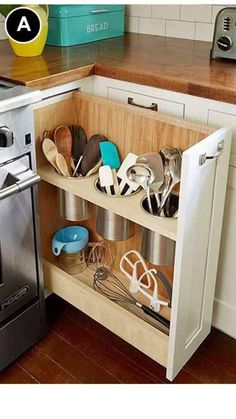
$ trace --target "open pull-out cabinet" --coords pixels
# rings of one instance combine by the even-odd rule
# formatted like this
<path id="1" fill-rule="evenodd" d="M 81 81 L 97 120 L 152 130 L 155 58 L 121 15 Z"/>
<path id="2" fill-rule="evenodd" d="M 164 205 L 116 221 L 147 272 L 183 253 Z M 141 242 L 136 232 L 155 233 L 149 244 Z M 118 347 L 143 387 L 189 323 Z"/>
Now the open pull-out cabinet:
<path id="1" fill-rule="evenodd" d="M 230 129 L 224 128 L 216 131 L 212 128 L 191 123 L 147 110 L 142 110 L 94 96 L 77 92 L 67 97 L 56 98 L 55 103 L 45 101 L 41 103 L 35 111 L 36 141 L 39 174 L 44 181 L 41 186 L 40 199 L 41 236 L 45 283 L 48 288 L 84 312 L 167 368 L 167 379 L 172 380 L 209 333 L 211 324 L 216 274 L 226 187 L 231 137 Z M 137 231 L 133 239 L 116 244 L 117 256 L 115 268 L 118 272 L 120 257 L 128 250 L 135 248 L 139 251 L 140 241 L 139 226 L 144 226 L 176 241 L 176 251 L 174 273 L 167 267 L 160 267 L 173 281 L 173 293 L 172 308 L 163 313 L 171 319 L 169 335 L 164 331 L 147 322 L 147 319 L 103 297 L 92 288 L 92 272 L 86 271 L 75 278 L 61 270 L 51 252 L 51 239 L 54 232 L 68 223 L 60 218 L 57 197 L 57 187 L 72 192 L 94 204 L 107 209 L 136 223 Z M 149 151 L 157 151 L 164 145 L 178 146 L 183 153 L 180 198 L 179 219 L 165 219 L 148 215 L 140 206 L 142 192 L 127 198 L 113 198 L 104 196 L 94 188 L 95 176 L 87 179 L 77 180 L 66 179 L 56 173 L 47 163 L 41 151 L 42 134 L 44 130 L 54 129 L 59 124 L 78 124 L 84 127 L 89 138 L 94 133 L 103 134 L 117 145 L 122 159 L 129 151 L 139 154 Z M 96 240 L 94 215 L 85 224 L 90 230 L 92 240 Z"/>

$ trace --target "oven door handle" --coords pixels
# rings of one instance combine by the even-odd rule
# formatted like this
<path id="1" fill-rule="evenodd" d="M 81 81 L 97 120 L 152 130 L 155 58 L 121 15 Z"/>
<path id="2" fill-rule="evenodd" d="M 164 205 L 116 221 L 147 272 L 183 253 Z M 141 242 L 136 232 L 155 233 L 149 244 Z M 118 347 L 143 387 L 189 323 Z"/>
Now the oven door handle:
<path id="1" fill-rule="evenodd" d="M 40 176 L 36 174 L 33 173 L 33 175 L 26 179 L 17 181 L 16 183 L 2 190 L 0 190 L 0 200 L 10 197 L 29 188 L 34 186 L 34 185 L 38 184 L 40 180 Z"/>

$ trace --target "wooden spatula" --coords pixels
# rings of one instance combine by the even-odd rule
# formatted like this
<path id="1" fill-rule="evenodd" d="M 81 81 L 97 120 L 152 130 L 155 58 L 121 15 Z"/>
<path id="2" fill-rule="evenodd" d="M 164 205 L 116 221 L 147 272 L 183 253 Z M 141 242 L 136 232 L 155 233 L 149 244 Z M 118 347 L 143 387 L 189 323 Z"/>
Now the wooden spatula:
<path id="1" fill-rule="evenodd" d="M 57 148 L 54 142 L 48 138 L 43 139 L 42 148 L 44 154 L 46 158 L 55 169 L 59 174 L 60 172 L 60 171 L 57 165 L 56 160 L 56 159 L 58 152 Z"/>
<path id="2" fill-rule="evenodd" d="M 63 155 L 67 163 L 69 172 L 71 173 L 71 166 L 72 146 L 72 136 L 69 127 L 65 126 L 59 126 L 55 129 L 54 134 L 54 141 L 57 147 L 59 153 Z"/>
<path id="3" fill-rule="evenodd" d="M 66 177 L 70 177 L 71 175 L 70 171 L 69 171 L 67 163 L 64 157 L 61 153 L 58 153 L 56 157 L 56 163 L 59 169 L 61 174 Z"/>

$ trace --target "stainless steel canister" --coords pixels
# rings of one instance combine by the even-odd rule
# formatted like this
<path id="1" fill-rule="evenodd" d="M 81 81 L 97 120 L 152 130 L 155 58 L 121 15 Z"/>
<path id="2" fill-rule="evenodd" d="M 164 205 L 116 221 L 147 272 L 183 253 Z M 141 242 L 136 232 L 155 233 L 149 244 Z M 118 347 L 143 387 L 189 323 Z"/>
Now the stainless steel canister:
<path id="1" fill-rule="evenodd" d="M 142 230 L 141 249 L 141 253 L 144 258 L 148 261 L 156 265 L 169 266 L 174 266 L 175 250 L 175 241 L 172 240 L 148 229 L 143 227 Z"/>
<path id="2" fill-rule="evenodd" d="M 88 201 L 81 198 L 77 196 L 70 192 L 66 191 L 62 189 L 59 189 L 60 211 L 60 216 L 65 219 L 71 221 L 83 221 L 88 219 L 89 217 L 89 205 Z"/>
<path id="3" fill-rule="evenodd" d="M 99 235 L 105 239 L 113 241 L 123 241 L 128 239 L 133 236 L 135 231 L 134 227 L 134 223 L 118 215 L 117 215 L 110 211 L 97 206 L 96 213 L 96 230 Z"/>

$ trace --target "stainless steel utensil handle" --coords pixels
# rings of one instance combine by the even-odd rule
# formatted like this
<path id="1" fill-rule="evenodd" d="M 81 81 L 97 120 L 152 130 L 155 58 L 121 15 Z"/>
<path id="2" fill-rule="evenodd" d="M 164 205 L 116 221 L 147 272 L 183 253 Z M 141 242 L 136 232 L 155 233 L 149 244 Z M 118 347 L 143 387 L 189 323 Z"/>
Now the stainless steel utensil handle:
<path id="1" fill-rule="evenodd" d="M 158 111 L 158 105 L 156 103 L 152 103 L 150 106 L 146 106 L 135 103 L 133 98 L 132 97 L 128 97 L 127 102 L 128 104 L 138 107 L 154 111 Z"/>
<path id="2" fill-rule="evenodd" d="M 93 14 L 106 13 L 108 12 L 108 9 L 93 9 L 95 10 L 91 10 L 89 13 Z"/>
<path id="3" fill-rule="evenodd" d="M 7 198 L 16 194 L 35 185 L 35 184 L 39 183 L 40 179 L 40 176 L 36 174 L 33 174 L 32 176 L 27 179 L 20 181 L 16 182 L 15 184 L 8 187 L 0 191 L 0 200 Z"/>

